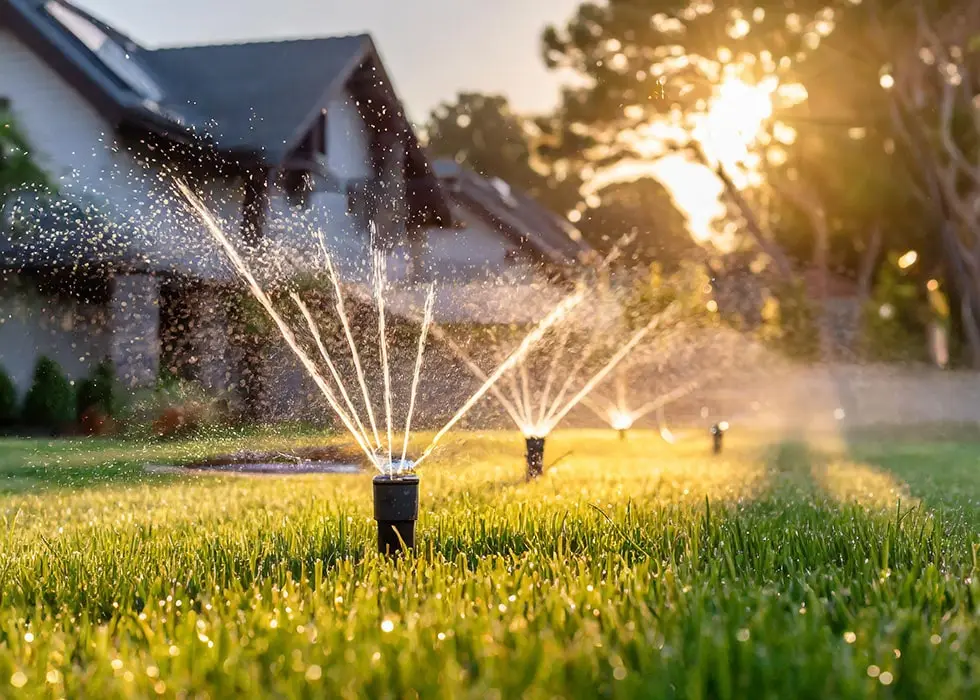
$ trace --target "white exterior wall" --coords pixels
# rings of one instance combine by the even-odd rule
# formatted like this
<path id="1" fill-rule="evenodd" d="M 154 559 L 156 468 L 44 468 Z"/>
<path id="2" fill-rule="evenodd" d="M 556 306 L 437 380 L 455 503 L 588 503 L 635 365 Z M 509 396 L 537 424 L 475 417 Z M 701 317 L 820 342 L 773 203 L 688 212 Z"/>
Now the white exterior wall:
<path id="1" fill-rule="evenodd" d="M 342 96 L 329 102 L 327 110 L 327 158 L 328 166 L 335 176 L 342 180 L 368 178 L 372 176 L 368 130 L 367 125 L 359 113 L 353 97 L 349 92 L 345 91 Z"/>
<path id="2" fill-rule="evenodd" d="M 40 295 L 36 290 L 22 285 L 12 288 L 0 281 L 0 366 L 9 374 L 22 397 L 30 387 L 35 363 L 41 354 L 57 362 L 70 379 L 77 380 L 87 375 L 92 367 L 110 354 L 110 335 L 104 308 L 65 299 L 53 300 Z"/>
<path id="3" fill-rule="evenodd" d="M 10 100 L 14 118 L 31 146 L 35 160 L 65 195 L 76 194 L 96 203 L 102 211 L 134 233 L 133 240 L 158 269 L 171 268 L 208 276 L 218 271 L 211 269 L 218 259 L 202 228 L 186 216 L 182 208 L 174 206 L 169 184 L 156 169 L 141 166 L 131 154 L 117 143 L 110 124 L 68 83 L 8 31 L 0 29 L 0 95 Z M 233 224 L 236 231 L 241 218 L 242 195 L 239 183 L 213 182 L 203 193 L 207 203 L 221 219 Z M 221 277 L 227 274 L 223 265 L 218 265 Z"/>
<path id="4" fill-rule="evenodd" d="M 461 208 L 455 207 L 453 214 L 467 225 L 462 229 L 429 229 L 426 233 L 426 242 L 423 248 L 423 259 L 422 268 L 437 281 L 444 280 L 459 284 L 485 279 L 524 282 L 532 280 L 535 276 L 533 262 L 521 254 L 514 259 L 507 259 L 508 252 L 516 249 L 515 245 L 501 234 Z M 468 270 L 464 277 L 459 270 Z"/>
<path id="5" fill-rule="evenodd" d="M 317 236 L 322 234 L 328 250 L 345 279 L 363 281 L 370 272 L 370 233 L 356 225 L 347 214 L 346 186 L 352 181 L 367 179 L 373 176 L 367 125 L 359 113 L 351 95 L 345 92 L 343 96 L 330 102 L 327 112 L 327 164 L 343 192 L 315 192 L 310 198 L 308 207 L 291 207 L 285 195 L 274 187 L 270 192 L 269 236 L 274 240 L 284 243 L 293 250 L 298 258 L 319 255 Z"/>

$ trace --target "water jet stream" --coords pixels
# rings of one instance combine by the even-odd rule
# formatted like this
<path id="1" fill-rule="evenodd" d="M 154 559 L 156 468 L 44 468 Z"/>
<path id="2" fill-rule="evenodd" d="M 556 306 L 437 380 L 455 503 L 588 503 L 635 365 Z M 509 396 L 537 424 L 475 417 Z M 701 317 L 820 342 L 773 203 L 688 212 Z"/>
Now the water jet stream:
<path id="1" fill-rule="evenodd" d="M 385 405 L 389 463 L 391 462 L 393 449 L 392 414 L 390 373 L 385 318 L 384 292 L 386 288 L 386 269 L 384 253 L 380 251 L 375 251 L 374 258 L 374 281 L 375 297 L 378 310 L 378 323 L 379 339 L 384 388 L 384 401 Z"/>
<path id="2" fill-rule="evenodd" d="M 410 397 L 404 433 L 403 447 L 400 460 L 404 463 L 407 454 L 412 418 L 414 411 L 417 394 L 417 390 L 422 368 L 424 351 L 429 328 L 432 324 L 435 296 L 435 285 L 430 285 L 424 305 L 423 317 L 419 339 L 416 359 L 410 393 Z"/>
<path id="3" fill-rule="evenodd" d="M 558 322 L 585 298 L 585 291 L 582 287 L 564 299 L 524 338 L 516 350 L 509 355 L 436 434 L 419 459 L 412 464 L 405 461 L 427 336 L 432 324 L 435 296 L 434 288 L 430 287 L 425 303 L 411 388 L 401 459 L 396 463 L 393 458 L 394 447 L 391 382 L 386 330 L 384 293 L 387 281 L 383 254 L 376 254 L 374 288 L 379 316 L 379 337 L 384 384 L 388 452 L 387 461 L 380 455 L 381 441 L 363 371 L 344 306 L 343 291 L 321 234 L 320 242 L 329 275 L 336 294 L 336 310 L 341 320 L 361 388 L 375 440 L 375 448 L 371 446 L 370 437 L 353 404 L 340 375 L 325 346 L 310 310 L 295 291 L 289 296 L 299 309 L 341 394 L 339 398 L 276 307 L 268 293 L 261 286 L 215 217 L 182 180 L 176 179 L 175 187 L 227 257 L 235 271 L 247 284 L 250 291 L 272 320 L 289 347 L 325 397 L 329 405 L 375 468 L 386 478 L 402 474 L 406 464 L 413 471 L 431 454 L 439 442 L 488 391 L 496 391 L 495 383 L 525 357 L 554 324 Z"/>
<path id="4" fill-rule="evenodd" d="M 184 182 L 178 179 L 175 185 L 205 225 L 207 229 L 222 248 L 238 274 L 246 280 L 252 293 L 269 315 L 287 343 L 319 388 L 330 406 L 338 416 L 355 439 L 358 445 L 377 469 L 383 473 L 385 471 L 379 463 L 376 456 L 359 434 L 353 421 L 343 408 L 314 363 L 300 345 L 292 330 L 284 320 L 232 244 L 213 215 L 201 201 L 187 186 Z"/>
<path id="5" fill-rule="evenodd" d="M 563 318 L 585 298 L 585 289 L 580 289 L 567 297 L 552 310 L 523 340 L 518 347 L 487 379 L 483 384 L 436 435 L 416 463 L 416 467 L 427 458 L 441 439 L 489 390 L 497 380 L 524 358 L 535 344 L 541 339 L 552 326 Z"/>
<path id="6" fill-rule="evenodd" d="M 548 400 L 558 365 L 562 357 L 562 352 L 555 352 L 550 363 L 544 386 L 542 393 L 538 416 L 538 422 L 543 422 L 548 412 Z M 571 334 L 572 327 L 570 323 L 563 328 L 562 334 L 559 337 L 558 348 L 564 348 L 566 345 Z"/>
<path id="7" fill-rule="evenodd" d="M 360 431 L 365 443 L 370 443 L 370 439 L 360 419 L 341 378 L 324 345 L 318 328 L 308 308 L 296 292 L 291 292 L 290 297 L 299 309 L 305 320 L 321 355 L 331 374 L 352 417 Z"/>
<path id="8" fill-rule="evenodd" d="M 547 424 L 549 432 L 586 396 L 604 379 L 606 375 L 616 367 L 650 331 L 656 328 L 668 313 L 674 316 L 679 307 L 673 304 L 663 312 L 654 316 L 648 324 L 634 334 L 629 341 L 614 354 L 605 367 L 590 379 L 582 388 L 565 406 L 559 413 L 551 417 Z"/>
<path id="9" fill-rule="evenodd" d="M 433 326 L 431 332 L 438 340 L 446 345 L 467 367 L 472 374 L 481 382 L 489 382 L 489 377 L 461 347 L 438 326 Z M 496 384 L 491 384 L 489 391 L 516 423 L 520 425 L 521 419 L 515 406 L 502 393 Z"/>
<path id="10" fill-rule="evenodd" d="M 332 262 L 331 256 L 327 252 L 322 232 L 318 236 L 325 259 L 328 274 L 333 286 L 336 300 L 335 307 L 338 317 L 340 318 L 360 386 L 368 417 L 373 433 L 376 449 L 381 450 L 381 441 L 360 358 L 353 336 L 346 311 L 343 294 L 338 276 Z"/>

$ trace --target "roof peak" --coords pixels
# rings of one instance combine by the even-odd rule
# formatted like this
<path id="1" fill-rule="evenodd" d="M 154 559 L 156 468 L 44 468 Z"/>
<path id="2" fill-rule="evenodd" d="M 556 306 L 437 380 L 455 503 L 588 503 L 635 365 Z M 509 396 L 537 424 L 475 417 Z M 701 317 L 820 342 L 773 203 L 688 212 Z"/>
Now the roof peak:
<path id="1" fill-rule="evenodd" d="M 151 51 L 172 51 L 211 48 L 238 47 L 250 47 L 271 46 L 345 40 L 352 40 L 373 41 L 370 33 L 361 33 L 318 36 L 277 38 L 263 39 L 254 39 L 232 40 L 208 43 L 180 44 L 154 47 Z"/>

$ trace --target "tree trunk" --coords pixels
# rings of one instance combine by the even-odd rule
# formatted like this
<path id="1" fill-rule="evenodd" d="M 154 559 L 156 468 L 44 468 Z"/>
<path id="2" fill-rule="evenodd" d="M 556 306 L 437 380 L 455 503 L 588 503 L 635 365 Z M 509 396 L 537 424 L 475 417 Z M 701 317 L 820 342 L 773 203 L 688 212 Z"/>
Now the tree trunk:
<path id="1" fill-rule="evenodd" d="M 960 313 L 963 332 L 968 344 L 971 368 L 980 370 L 980 296 L 977 285 L 968 273 L 966 266 L 960 255 L 954 224 L 947 219 L 940 228 L 948 267 L 956 290 L 960 297 Z"/>
<path id="2" fill-rule="evenodd" d="M 881 251 L 883 235 L 880 222 L 875 222 L 872 227 L 870 239 L 866 248 L 861 257 L 857 281 L 859 298 L 862 304 L 866 303 L 871 297 L 873 292 L 874 276 L 877 261 Z"/>

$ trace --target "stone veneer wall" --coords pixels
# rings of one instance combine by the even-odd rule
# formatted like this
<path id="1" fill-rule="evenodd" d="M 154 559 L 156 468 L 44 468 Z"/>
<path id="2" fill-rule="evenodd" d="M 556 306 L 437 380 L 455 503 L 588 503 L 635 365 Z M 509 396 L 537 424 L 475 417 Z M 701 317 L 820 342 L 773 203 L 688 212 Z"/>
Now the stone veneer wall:
<path id="1" fill-rule="evenodd" d="M 143 273 L 121 274 L 116 273 L 111 282 L 111 297 L 109 302 L 110 354 L 120 382 L 127 387 L 148 386 L 154 384 L 158 376 L 160 360 L 160 290 L 159 283 L 155 276 Z"/>

